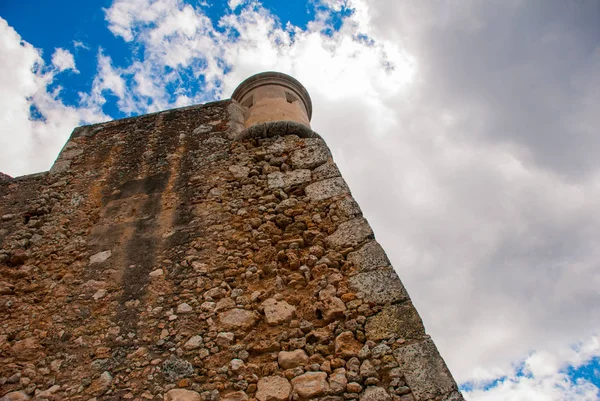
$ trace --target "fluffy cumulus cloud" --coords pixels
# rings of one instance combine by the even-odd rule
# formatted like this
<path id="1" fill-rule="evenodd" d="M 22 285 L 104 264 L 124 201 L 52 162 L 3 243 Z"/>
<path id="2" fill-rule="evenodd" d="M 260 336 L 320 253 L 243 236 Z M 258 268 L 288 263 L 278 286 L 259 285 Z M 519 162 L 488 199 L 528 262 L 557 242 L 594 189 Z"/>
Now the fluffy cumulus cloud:
<path id="1" fill-rule="evenodd" d="M 60 72 L 67 70 L 71 70 L 76 73 L 79 73 L 75 65 L 74 57 L 72 53 L 62 48 L 57 48 L 52 56 L 52 63 L 55 68 Z"/>
<path id="2" fill-rule="evenodd" d="M 600 353 L 600 338 L 593 337 L 586 342 L 575 347 L 566 347 L 548 351 L 533 352 L 514 372 L 490 383 L 475 383 L 474 387 L 466 385 L 469 389 L 465 393 L 467 400 L 488 401 L 545 401 L 549 400 L 572 401 L 593 401 L 598 399 L 599 389 L 588 380 L 578 376 L 575 372 L 583 366 L 593 364 L 597 370 Z"/>
<path id="3" fill-rule="evenodd" d="M 595 244 L 600 236 L 600 219 L 596 210 L 600 203 L 599 118 L 596 109 L 600 101 L 600 47 L 598 43 L 598 5 L 592 2 L 501 1 L 435 5 L 430 2 L 370 0 L 323 0 L 315 3 L 317 12 L 305 28 L 283 23 L 258 2 L 231 0 L 220 18 L 208 18 L 205 5 L 194 6 L 179 0 L 116 0 L 104 11 L 109 30 L 132 47 L 131 63 L 118 65 L 101 48 L 98 52 L 98 72 L 88 93 L 81 95 L 81 110 L 93 110 L 114 96 L 122 113 L 136 114 L 227 97 L 245 77 L 264 70 L 278 70 L 295 76 L 308 88 L 314 104 L 313 128 L 327 140 L 346 180 L 407 287 L 429 330 L 458 381 L 464 382 L 469 400 L 593 400 L 599 389 L 588 381 L 569 376 L 565 368 L 583 365 L 599 355 L 597 344 L 600 276 L 600 251 Z M 7 81 L 4 99 L 21 99 L 20 115 L 27 116 L 31 96 L 41 92 L 58 111 L 66 110 L 52 93 L 43 92 L 52 76 L 33 67 L 40 64 L 39 54 L 5 25 L 3 55 L 11 51 L 12 68 L 14 87 Z M 32 121 L 22 120 L 21 132 L 33 132 Z M 76 116 L 60 127 L 69 132 Z M 65 140 L 56 128 L 57 141 Z"/>
<path id="4" fill-rule="evenodd" d="M 0 170 L 13 176 L 47 170 L 59 152 L 74 127 L 84 122 L 91 122 L 109 119 L 95 106 L 77 108 L 65 106 L 60 99 L 60 86 L 51 87 L 57 74 L 67 69 L 76 69 L 72 55 L 64 49 L 57 49 L 52 58 L 52 66 L 45 65 L 39 51 L 30 44 L 22 40 L 18 34 L 4 19 L 0 18 L 0 96 Z"/>

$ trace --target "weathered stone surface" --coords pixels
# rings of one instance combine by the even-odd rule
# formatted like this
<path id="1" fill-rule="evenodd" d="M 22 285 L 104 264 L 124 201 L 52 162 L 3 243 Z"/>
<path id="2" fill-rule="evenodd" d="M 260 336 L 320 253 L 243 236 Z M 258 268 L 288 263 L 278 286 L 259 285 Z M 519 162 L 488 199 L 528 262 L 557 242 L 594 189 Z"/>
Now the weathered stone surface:
<path id="1" fill-rule="evenodd" d="M 33 337 L 30 337 L 26 339 L 20 340 L 14 343 L 11 349 L 11 354 L 20 358 L 26 360 L 36 359 L 39 355 L 42 350 L 42 347 L 37 339 Z"/>
<path id="2" fill-rule="evenodd" d="M 456 384 L 432 341 L 429 339 L 402 347 L 395 350 L 393 354 L 403 374 L 408 385 L 412 391 L 416 401 L 422 401 L 427 400 L 444 395 L 457 390 Z"/>
<path id="3" fill-rule="evenodd" d="M 264 308 L 265 318 L 267 323 L 273 325 L 279 324 L 288 321 L 292 319 L 295 313 L 295 307 L 291 305 L 284 301 L 277 301 L 273 298 L 269 298 L 262 303 L 262 307 Z"/>
<path id="4" fill-rule="evenodd" d="M 229 170 L 235 178 L 239 179 L 247 177 L 250 171 L 250 168 L 245 166 L 235 165 L 229 166 Z"/>
<path id="5" fill-rule="evenodd" d="M 390 262 L 382 247 L 375 241 L 370 241 L 365 244 L 357 251 L 349 253 L 347 259 L 351 262 L 361 271 L 369 271 L 381 267 L 385 267 L 390 265 Z"/>
<path id="6" fill-rule="evenodd" d="M 367 221 L 363 218 L 356 218 L 341 224 L 334 233 L 327 238 L 327 242 L 331 247 L 336 248 L 355 246 L 368 239 L 373 237 L 373 232 Z"/>
<path id="7" fill-rule="evenodd" d="M 5 394 L 2 398 L 1 396 L 0 401 L 23 401 L 30 400 L 30 398 L 25 392 L 21 391 L 15 391 Z"/>
<path id="8" fill-rule="evenodd" d="M 391 303 L 403 300 L 408 299 L 408 295 L 398 276 L 392 269 L 387 270 L 379 270 L 361 273 L 351 277 L 349 281 L 351 288 L 358 292 L 364 293 L 364 299 L 368 301 L 380 304 Z"/>
<path id="9" fill-rule="evenodd" d="M 348 383 L 347 387 L 347 391 L 351 393 L 359 393 L 362 391 L 362 387 L 359 383 L 355 382 L 350 382 L 352 383 Z"/>
<path id="10" fill-rule="evenodd" d="M 460 392 L 456 391 L 455 391 L 443 398 L 442 401 L 464 401 L 464 398 Z"/>
<path id="11" fill-rule="evenodd" d="M 308 185 L 305 189 L 305 193 L 311 200 L 315 201 L 319 201 L 344 194 L 349 193 L 349 189 L 346 183 L 343 178 L 339 177 L 335 177 L 321 181 L 318 181 Z"/>
<path id="12" fill-rule="evenodd" d="M 420 317 L 411 302 L 406 302 L 399 305 L 389 305 L 376 315 L 368 318 L 365 327 L 367 339 L 374 341 L 379 341 L 394 336 L 406 339 L 414 339 L 419 338 L 425 335 L 425 331 Z"/>
<path id="13" fill-rule="evenodd" d="M 220 398 L 220 401 L 245 401 L 249 399 L 248 395 L 243 391 L 235 391 L 237 392 L 232 392 L 225 395 Z"/>
<path id="14" fill-rule="evenodd" d="M 336 297 L 326 297 L 321 303 L 323 306 L 322 313 L 325 321 L 331 321 L 336 318 L 341 317 L 347 309 L 344 303 L 340 298 Z"/>
<path id="15" fill-rule="evenodd" d="M 102 263 L 109 259 L 111 256 L 112 252 L 109 250 L 105 251 L 103 251 L 90 256 L 89 263 L 92 264 L 98 263 Z"/>
<path id="16" fill-rule="evenodd" d="M 180 303 L 177 308 L 176 313 L 181 314 L 191 313 L 193 310 L 193 308 L 189 305 L 186 303 Z"/>
<path id="17" fill-rule="evenodd" d="M 197 335 L 192 337 L 184 344 L 183 348 L 187 350 L 193 350 L 199 348 L 203 345 L 203 339 L 201 336 Z"/>
<path id="18" fill-rule="evenodd" d="M 312 177 L 313 181 L 317 181 L 326 179 L 340 176 L 340 173 L 338 169 L 336 163 L 330 162 L 322 165 L 314 169 L 312 173 Z"/>
<path id="19" fill-rule="evenodd" d="M 269 377 L 264 377 L 259 380 L 257 386 L 258 390 L 255 397 L 260 401 L 287 401 L 291 393 L 292 387 L 286 378 L 278 376 L 267 376 Z"/>
<path id="20" fill-rule="evenodd" d="M 99 396 L 104 394 L 110 387 L 112 383 L 113 379 L 112 375 L 108 371 L 104 371 L 99 377 L 92 381 L 90 385 L 87 390 L 87 392 L 95 396 Z"/>
<path id="21" fill-rule="evenodd" d="M 312 169 L 326 163 L 331 154 L 324 144 L 322 145 L 310 146 L 294 151 L 291 155 L 291 164 L 294 169 Z"/>
<path id="22" fill-rule="evenodd" d="M 10 283 L 2 281 L 0 281 L 0 295 L 10 295 L 14 294 L 14 285 L 13 285 Z"/>
<path id="23" fill-rule="evenodd" d="M 360 397 L 360 401 L 391 401 L 391 397 L 384 389 L 380 387 L 373 386 L 367 388 Z"/>
<path id="24" fill-rule="evenodd" d="M 308 182 L 311 180 L 311 171 L 306 169 L 298 169 L 300 170 L 295 170 L 284 173 L 280 172 L 275 172 L 268 175 L 268 188 L 282 188 L 300 184 Z"/>
<path id="25" fill-rule="evenodd" d="M 0 183 L 7 182 L 9 182 L 13 180 L 14 179 L 10 176 L 1 172 L 0 173 Z"/>
<path id="26" fill-rule="evenodd" d="M 347 358 L 355 356 L 359 353 L 363 346 L 363 344 L 357 341 L 351 331 L 346 331 L 337 336 L 335 340 L 335 354 Z"/>
<path id="27" fill-rule="evenodd" d="M 353 198 L 349 195 L 340 199 L 336 203 L 339 211 L 341 211 L 344 217 L 348 219 L 354 218 L 362 215 L 362 212 L 359 206 Z"/>
<path id="28" fill-rule="evenodd" d="M 248 329 L 256 324 L 258 317 L 255 312 L 249 311 L 244 309 L 234 308 L 236 309 L 231 309 L 225 312 L 219 313 L 219 320 L 225 329 Z"/>
<path id="29" fill-rule="evenodd" d="M 296 367 L 305 365 L 308 362 L 309 358 L 305 351 L 301 349 L 298 349 L 293 351 L 281 351 L 278 355 L 278 362 L 280 366 L 284 369 L 291 369 Z"/>
<path id="30" fill-rule="evenodd" d="M 164 396 L 164 401 L 202 401 L 200 394 L 194 391 L 183 389 L 172 389 L 167 392 Z"/>
<path id="31" fill-rule="evenodd" d="M 378 375 L 377 371 L 373 365 L 370 360 L 366 359 L 362 363 L 360 367 L 360 371 L 359 371 L 362 378 L 365 379 L 371 377 L 378 377 Z"/>
<path id="32" fill-rule="evenodd" d="M 163 374 L 168 381 L 174 381 L 191 376 L 194 372 L 193 366 L 188 361 L 178 358 L 173 355 L 163 362 L 162 366 L 162 370 Z"/>
<path id="33" fill-rule="evenodd" d="M 244 109 L 230 100 L 83 127 L 75 130 L 54 169 L 60 175 L 44 173 L 0 182 L 0 294 L 2 310 L 0 330 L 0 395 L 18 390 L 50 399 L 123 399 L 156 400 L 176 389 L 192 390 L 191 399 L 205 401 L 258 399 L 340 401 L 357 400 L 366 388 L 380 385 L 397 401 L 406 401 L 413 396 L 392 356 L 392 350 L 427 338 L 410 336 L 422 333 L 419 319 L 396 324 L 411 312 L 386 307 L 410 302 L 400 298 L 399 281 L 389 275 L 392 285 L 384 286 L 385 273 L 361 274 L 390 268 L 382 250 L 369 251 L 372 234 L 319 136 L 307 127 L 280 121 L 245 128 Z M 291 380 L 310 383 L 303 397 L 292 393 Z M 275 377 L 281 383 L 265 391 L 265 377 Z M 433 398 L 437 401 L 450 397 L 454 391 Z M 284 90 L 277 95 L 288 105 Z"/>
<path id="34" fill-rule="evenodd" d="M 302 398 L 307 399 L 325 394 L 325 393 L 329 388 L 327 381 L 327 374 L 324 372 L 308 372 L 304 374 L 296 377 L 292 381 L 293 390 Z"/>
<path id="35" fill-rule="evenodd" d="M 333 394 L 341 394 L 346 391 L 346 386 L 347 388 L 348 381 L 346 377 L 345 369 L 342 368 L 335 371 L 329 377 L 329 383 L 330 389 Z"/>
<path id="36" fill-rule="evenodd" d="M 197 127 L 193 130 L 193 134 L 197 135 L 209 133 L 209 132 L 213 131 L 214 127 L 208 124 L 203 124 Z"/>

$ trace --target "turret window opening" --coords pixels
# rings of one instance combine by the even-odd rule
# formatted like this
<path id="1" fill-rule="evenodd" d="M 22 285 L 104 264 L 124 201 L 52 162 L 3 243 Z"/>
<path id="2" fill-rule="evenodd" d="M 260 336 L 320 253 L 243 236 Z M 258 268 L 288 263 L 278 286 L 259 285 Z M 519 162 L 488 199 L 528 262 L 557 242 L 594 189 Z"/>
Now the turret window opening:
<path id="1" fill-rule="evenodd" d="M 292 103 L 298 100 L 294 95 L 286 91 L 285 93 L 287 102 L 290 103 Z"/>

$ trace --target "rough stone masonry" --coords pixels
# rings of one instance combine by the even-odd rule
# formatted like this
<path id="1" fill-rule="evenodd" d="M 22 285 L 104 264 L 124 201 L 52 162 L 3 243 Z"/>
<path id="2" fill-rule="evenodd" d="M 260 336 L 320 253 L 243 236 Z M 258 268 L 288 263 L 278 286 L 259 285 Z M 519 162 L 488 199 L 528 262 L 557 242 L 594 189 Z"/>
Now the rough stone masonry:
<path id="1" fill-rule="evenodd" d="M 297 80 L 279 73 L 263 73 L 245 80 L 228 100 L 76 128 L 50 172 L 15 178 L 0 174 L 0 400 L 60 400 L 283 401 L 287 400 L 438 401 L 464 400 L 424 326 L 408 295 L 339 172 L 323 139 L 308 126 L 313 109 L 307 92 Z"/>

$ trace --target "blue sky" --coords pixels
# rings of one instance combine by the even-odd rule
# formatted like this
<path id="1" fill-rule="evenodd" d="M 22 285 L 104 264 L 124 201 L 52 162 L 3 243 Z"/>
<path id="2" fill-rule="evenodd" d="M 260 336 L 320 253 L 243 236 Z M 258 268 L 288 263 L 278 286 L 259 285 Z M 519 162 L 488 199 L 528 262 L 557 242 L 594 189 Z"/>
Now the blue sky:
<path id="1" fill-rule="evenodd" d="M 312 127 L 326 139 L 344 176 L 406 286 L 429 331 L 469 400 L 599 400 L 600 342 L 600 251 L 596 244 L 600 234 L 600 158 L 600 114 L 600 1 L 568 2 L 557 0 L 462 1 L 450 3 L 374 0 L 251 1 L 187 2 L 183 0 L 30 1 L 6 0 L 0 4 L 0 170 L 14 176 L 48 170 L 75 126 L 229 97 L 241 80 L 260 71 L 277 70 L 293 75 L 307 87 L 314 104 Z"/>
<path id="2" fill-rule="evenodd" d="M 77 106 L 79 99 L 78 93 L 89 91 L 97 66 L 96 56 L 99 49 L 110 56 L 115 66 L 126 66 L 136 59 L 143 60 L 143 48 L 134 43 L 128 43 L 113 35 L 107 27 L 104 10 L 110 7 L 112 1 L 90 1 L 86 2 L 70 1 L 53 2 L 47 1 L 31 1 L 19 2 L 11 0 L 0 4 L 0 15 L 8 21 L 24 39 L 39 49 L 46 64 L 51 64 L 51 57 L 57 47 L 67 49 L 75 56 L 78 73 L 65 73 L 48 88 L 51 90 L 60 85 L 62 89 L 61 98 L 65 105 Z M 313 2 L 268 0 L 260 2 L 263 7 L 277 17 L 281 25 L 285 26 L 289 23 L 304 29 L 322 6 Z M 221 0 L 212 2 L 189 2 L 201 9 L 216 23 L 223 14 L 239 13 L 241 9 L 231 10 L 227 1 Z M 116 104 L 115 99 L 108 96 L 107 103 L 101 108 L 111 118 L 121 118 L 135 113 L 123 113 Z M 331 29 L 339 29 L 343 17 L 352 12 L 348 9 L 343 9 L 338 12 L 331 13 Z"/>

